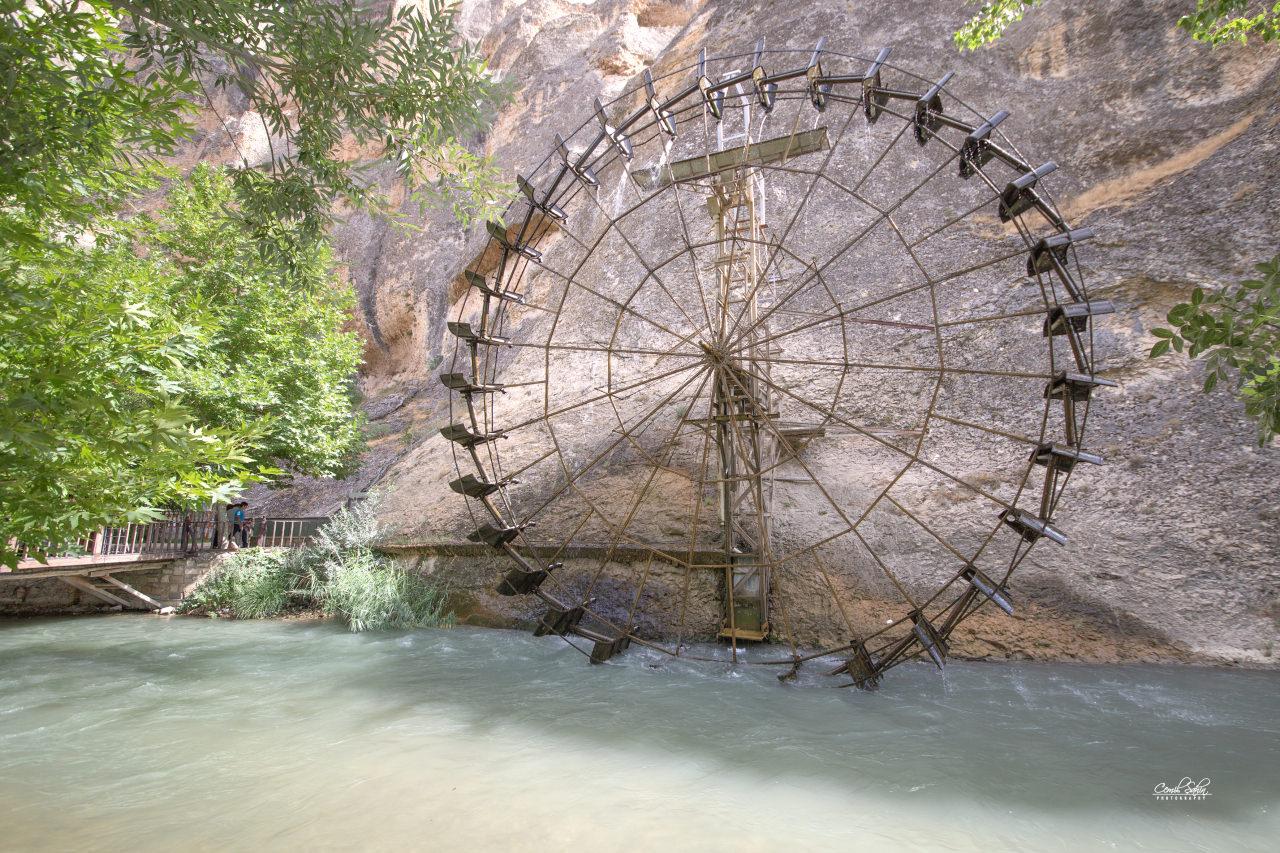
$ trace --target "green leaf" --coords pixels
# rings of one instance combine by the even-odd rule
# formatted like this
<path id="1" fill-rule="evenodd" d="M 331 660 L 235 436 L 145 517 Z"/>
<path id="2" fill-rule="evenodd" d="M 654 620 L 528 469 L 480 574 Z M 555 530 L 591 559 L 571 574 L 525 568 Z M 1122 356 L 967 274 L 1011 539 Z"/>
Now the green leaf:
<path id="1" fill-rule="evenodd" d="M 998 40 L 1011 25 L 1021 20 L 1028 9 L 1039 4 L 1040 0 L 986 0 L 978 12 L 953 35 L 953 41 L 960 50 L 973 50 Z"/>

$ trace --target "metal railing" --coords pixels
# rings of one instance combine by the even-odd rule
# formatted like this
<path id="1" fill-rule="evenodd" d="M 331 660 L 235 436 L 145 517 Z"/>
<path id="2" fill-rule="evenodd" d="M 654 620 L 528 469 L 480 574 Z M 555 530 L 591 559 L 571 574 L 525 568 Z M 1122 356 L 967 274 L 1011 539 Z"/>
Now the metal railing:
<path id="1" fill-rule="evenodd" d="M 251 543 L 259 547 L 294 547 L 311 541 L 319 529 L 328 519 L 324 517 L 280 518 L 264 518 L 258 519 L 260 525 L 256 527 Z"/>
<path id="2" fill-rule="evenodd" d="M 64 565 L 80 561 L 87 563 L 133 559 L 176 558 L 204 551 L 235 547 L 297 547 L 309 542 L 328 519 L 323 517 L 278 518 L 266 516 L 247 517 L 238 531 L 230 520 L 218 520 L 212 512 L 197 513 L 169 513 L 163 519 L 146 523 L 130 523 L 102 528 L 78 540 L 73 547 L 47 554 L 47 561 L 55 560 Z M 16 542 L 20 556 L 18 569 L 31 568 L 48 564 L 34 556 L 34 548 Z"/>

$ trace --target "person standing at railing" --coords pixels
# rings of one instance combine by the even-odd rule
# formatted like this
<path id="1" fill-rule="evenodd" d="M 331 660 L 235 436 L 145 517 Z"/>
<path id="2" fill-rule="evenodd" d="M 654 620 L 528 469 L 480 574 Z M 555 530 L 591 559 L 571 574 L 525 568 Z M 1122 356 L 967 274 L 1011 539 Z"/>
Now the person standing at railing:
<path id="1" fill-rule="evenodd" d="M 236 547 L 236 540 L 239 539 L 239 547 L 248 547 L 248 527 L 246 521 L 246 510 L 249 502 L 240 502 L 232 506 L 231 515 L 232 530 L 230 539 L 232 547 Z"/>

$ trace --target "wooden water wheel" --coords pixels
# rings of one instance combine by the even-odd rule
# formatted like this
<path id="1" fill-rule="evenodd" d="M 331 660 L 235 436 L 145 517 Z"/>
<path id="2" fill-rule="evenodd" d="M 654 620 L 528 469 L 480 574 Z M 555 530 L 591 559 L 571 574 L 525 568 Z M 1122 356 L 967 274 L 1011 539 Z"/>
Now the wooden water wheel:
<path id="1" fill-rule="evenodd" d="M 602 105 L 525 177 L 503 224 L 489 223 L 490 247 L 466 273 L 469 290 L 450 329 L 457 346 L 443 381 L 450 389 L 456 490 L 467 498 L 476 526 L 470 538 L 504 552 L 513 564 L 497 591 L 541 600 L 537 632 L 557 634 L 599 663 L 638 643 L 668 656 L 773 665 L 793 674 L 804 662 L 834 655 L 853 685 L 875 687 L 885 669 L 917 656 L 943 666 L 950 636 L 969 615 L 988 604 L 1011 613 L 1010 577 L 1040 540 L 1066 543 L 1054 512 L 1077 463 L 1101 463 L 1082 443 L 1093 389 L 1113 384 L 1094 374 L 1092 320 L 1112 307 L 1089 296 L 1076 247 L 1091 234 L 1062 220 L 1045 185 L 1056 165 L 1027 160 L 1004 135 L 1007 112 L 979 112 L 951 94 L 951 74 L 931 80 L 889 63 L 889 49 L 861 57 L 818 48 L 710 57 L 655 78 Z"/>

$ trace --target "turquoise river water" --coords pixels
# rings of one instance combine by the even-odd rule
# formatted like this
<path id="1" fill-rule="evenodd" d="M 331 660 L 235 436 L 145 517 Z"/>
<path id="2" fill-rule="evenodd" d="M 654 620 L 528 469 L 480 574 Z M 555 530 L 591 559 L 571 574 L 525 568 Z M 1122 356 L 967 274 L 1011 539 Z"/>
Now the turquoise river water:
<path id="1" fill-rule="evenodd" d="M 785 686 L 767 671 L 677 664 L 636 649 L 597 668 L 553 638 L 475 629 L 356 635 L 320 622 L 240 622 L 122 615 L 0 622 L 0 850 L 578 850 L 776 851 L 781 850 L 1280 850 L 1280 678 L 1277 674 L 1185 668 L 953 663 L 943 676 L 924 664 L 899 667 L 877 694 L 835 688 L 817 671 Z M 1184 778 L 1211 779 L 1204 800 L 1158 800 L 1152 790 Z"/>

